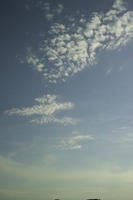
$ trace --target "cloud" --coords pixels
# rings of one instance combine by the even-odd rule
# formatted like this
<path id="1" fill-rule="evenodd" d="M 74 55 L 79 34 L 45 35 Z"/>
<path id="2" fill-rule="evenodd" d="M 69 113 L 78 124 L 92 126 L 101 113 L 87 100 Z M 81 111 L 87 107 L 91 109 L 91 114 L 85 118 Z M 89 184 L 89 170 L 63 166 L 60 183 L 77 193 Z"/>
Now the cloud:
<path id="1" fill-rule="evenodd" d="M 60 144 L 61 143 L 58 147 L 65 150 L 70 150 L 81 149 L 83 146 L 83 142 L 87 141 L 94 140 L 94 137 L 89 135 L 75 135 L 77 136 L 68 137 L 62 140 L 61 140 Z"/>
<path id="2" fill-rule="evenodd" d="M 45 2 L 41 0 L 39 0 L 36 5 L 36 7 L 37 7 L 44 12 L 45 17 L 48 21 L 52 21 L 53 20 L 57 17 L 63 12 L 64 8 L 65 7 L 61 4 L 57 4 L 53 9 L 50 3 L 49 2 Z"/>
<path id="3" fill-rule="evenodd" d="M 35 98 L 35 101 L 39 104 L 36 104 L 31 107 L 17 108 L 13 108 L 4 112 L 9 116 L 14 115 L 16 115 L 26 117 L 32 116 L 35 117 L 35 116 L 38 118 L 34 118 L 29 121 L 34 122 L 35 122 L 39 124 L 47 123 L 51 122 L 63 124 L 75 124 L 79 121 L 77 120 L 69 117 L 65 117 L 59 118 L 55 117 L 55 114 L 58 112 L 65 110 L 69 110 L 73 108 L 74 106 L 75 105 L 70 102 L 62 102 L 64 103 L 58 102 L 59 97 L 55 95 L 49 95 L 51 94 L 46 95 L 42 96 L 44 97 Z"/>
<path id="4" fill-rule="evenodd" d="M 122 136 L 121 137 L 119 141 L 119 143 L 131 143 L 132 146 L 133 140 L 133 132 L 128 132 L 130 133 L 127 133 Z"/>
<path id="5" fill-rule="evenodd" d="M 60 16 L 64 9 L 64 6 L 60 3 L 59 3 L 53 7 L 51 4 L 52 3 L 47 2 L 43 0 L 37 0 L 39 1 L 31 0 L 27 0 L 27 3 L 25 5 L 25 9 L 28 11 L 32 9 L 32 8 L 36 8 L 40 11 L 42 11 L 44 15 L 46 20 L 50 22 L 51 22 L 56 19 Z"/>
<path id="6" fill-rule="evenodd" d="M 124 130 L 125 131 L 130 129 L 132 127 L 128 126 L 121 126 L 121 128 L 120 126 L 118 130 Z"/>
<path id="7" fill-rule="evenodd" d="M 123 1 L 124 0 L 116 0 L 113 4 L 111 9 L 105 13 L 101 13 L 95 12 L 88 16 L 82 14 L 74 17 L 68 17 L 68 22 L 61 21 L 53 22 L 48 32 L 49 35 L 48 38 L 43 38 L 42 42 L 38 48 L 38 52 L 30 51 L 26 57 L 26 62 L 34 67 L 34 69 L 42 73 L 46 80 L 51 83 L 57 83 L 57 81 L 65 81 L 69 77 L 85 69 L 85 68 L 89 68 L 96 63 L 96 59 L 99 52 L 105 50 L 114 50 L 119 49 L 133 39 L 133 11 L 128 11 Z M 45 8 L 49 13 L 50 7 L 49 3 L 45 3 Z M 62 11 L 63 7 L 59 3 L 58 8 L 58 14 Z"/>
<path id="8" fill-rule="evenodd" d="M 59 4 L 58 3 L 57 8 L 56 10 L 57 14 L 61 14 L 64 8 L 65 7 L 61 4 Z"/>
<path id="9" fill-rule="evenodd" d="M 125 11 L 126 10 L 125 6 L 125 2 L 124 4 L 123 0 L 116 0 L 113 5 L 112 7 L 117 10 L 117 12 Z"/>
<path id="10" fill-rule="evenodd" d="M 112 70 L 112 68 L 108 68 L 106 72 L 106 75 L 109 76 L 111 74 Z"/>

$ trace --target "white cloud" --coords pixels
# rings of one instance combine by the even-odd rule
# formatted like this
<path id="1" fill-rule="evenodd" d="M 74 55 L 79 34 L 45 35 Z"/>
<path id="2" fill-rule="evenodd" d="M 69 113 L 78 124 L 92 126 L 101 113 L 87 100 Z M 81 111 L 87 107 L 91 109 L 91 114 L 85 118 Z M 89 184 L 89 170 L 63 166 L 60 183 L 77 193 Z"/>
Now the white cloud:
<path id="1" fill-rule="evenodd" d="M 113 4 L 113 6 L 112 7 L 117 10 L 120 11 L 125 11 L 126 10 L 124 1 L 122 0 L 116 0 Z"/>
<path id="2" fill-rule="evenodd" d="M 28 63 L 33 65 L 34 69 L 41 72 L 47 80 L 51 83 L 55 83 L 58 81 L 65 81 L 68 77 L 73 75 L 81 71 L 87 67 L 91 67 L 96 61 L 97 56 L 97 52 L 104 50 L 112 50 L 119 49 L 123 46 L 127 44 L 127 42 L 133 39 L 133 11 L 128 11 L 124 4 L 123 0 L 116 0 L 113 4 L 111 9 L 105 13 L 93 13 L 90 20 L 90 16 L 86 17 L 82 14 L 78 16 L 78 20 L 73 17 L 73 22 L 64 24 L 65 23 L 53 23 L 49 31 L 49 39 L 43 39 L 42 43 L 39 47 L 38 54 L 36 54 L 29 52 L 26 59 Z M 50 7 L 49 3 L 45 3 L 45 10 L 49 11 Z M 60 13 L 63 9 L 62 5 L 58 4 L 57 6 L 60 11 L 57 12 Z M 42 56 L 36 56 L 40 54 Z"/>
<path id="3" fill-rule="evenodd" d="M 59 118 L 52 116 L 48 116 L 46 117 L 47 116 L 39 118 L 38 118 L 31 120 L 31 122 L 39 124 L 50 123 L 48 122 L 53 123 L 51 122 L 56 123 L 57 123 L 65 125 L 69 124 L 74 125 L 78 123 L 79 121 L 79 120 L 71 118 L 72 117 L 67 117 Z"/>
<path id="4" fill-rule="evenodd" d="M 13 108 L 9 110 L 8 110 L 4 112 L 10 116 L 12 115 L 25 116 L 30 116 L 37 117 L 30 120 L 32 122 L 40 123 L 40 124 L 52 122 L 57 123 L 64 124 L 75 124 L 79 121 L 70 117 L 65 117 L 59 118 L 55 117 L 55 115 L 56 113 L 64 110 L 68 110 L 72 109 L 74 105 L 70 102 L 59 102 L 58 99 L 59 97 L 55 95 L 51 95 L 49 94 L 42 97 L 36 98 L 35 97 L 35 101 L 39 104 L 36 104 L 31 107 L 17 108 Z"/>
<path id="5" fill-rule="evenodd" d="M 60 145 L 58 145 L 58 147 L 65 150 L 69 150 L 80 149 L 83 147 L 83 142 L 87 141 L 94 140 L 94 137 L 93 137 L 89 135 L 75 135 L 75 136 L 65 138 L 61 140 Z M 77 134 L 77 132 L 75 133 Z"/>
<path id="6" fill-rule="evenodd" d="M 45 64 L 41 62 L 40 58 L 36 55 L 32 53 L 30 47 L 28 50 L 27 48 L 28 54 L 28 56 L 26 58 L 26 62 L 34 67 L 34 69 L 40 72 L 42 72 L 44 70 L 45 66 Z"/>

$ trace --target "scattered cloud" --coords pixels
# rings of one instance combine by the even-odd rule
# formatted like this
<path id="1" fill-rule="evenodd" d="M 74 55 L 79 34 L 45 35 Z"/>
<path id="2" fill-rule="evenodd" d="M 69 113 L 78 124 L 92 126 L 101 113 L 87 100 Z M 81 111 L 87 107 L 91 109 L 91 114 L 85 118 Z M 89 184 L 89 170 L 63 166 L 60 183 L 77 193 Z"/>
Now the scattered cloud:
<path id="1" fill-rule="evenodd" d="M 103 50 L 114 50 L 119 49 L 132 39 L 133 39 L 133 11 L 129 11 L 126 7 L 123 0 L 116 0 L 113 4 L 111 9 L 105 13 L 100 13 L 96 12 L 91 15 L 86 16 L 82 14 L 78 16 L 72 17 L 68 17 L 68 22 L 53 22 L 48 32 L 49 36 L 48 38 L 43 38 L 42 42 L 40 43 L 38 48 L 38 52 L 34 52 L 31 48 L 26 57 L 26 62 L 34 67 L 38 71 L 42 73 L 49 83 L 55 83 L 58 81 L 65 81 L 69 77 L 81 71 L 86 68 L 88 68 L 95 64 L 98 53 Z M 42 9 L 44 9 L 47 14 L 48 20 L 52 19 L 54 15 L 50 13 L 50 3 L 44 3 Z M 64 7 L 60 4 L 58 4 L 56 11 L 59 15 L 62 11 Z"/>
<path id="2" fill-rule="evenodd" d="M 46 95 L 42 96 L 44 97 L 35 98 L 35 101 L 39 104 L 36 104 L 31 107 L 17 108 L 13 108 L 9 110 L 8 110 L 4 112 L 10 116 L 13 115 L 23 116 L 26 117 L 32 116 L 37 117 L 30 120 L 31 122 L 35 122 L 39 124 L 47 123 L 51 122 L 63 124 L 75 124 L 79 121 L 70 117 L 66 117 L 58 118 L 55 116 L 56 113 L 64 110 L 69 110 L 73 108 L 74 106 L 75 105 L 70 102 L 60 102 L 58 101 L 59 97 L 55 95 L 51 95 L 50 94 Z"/>
<path id="3" fill-rule="evenodd" d="M 44 15 L 46 20 L 49 22 L 51 22 L 59 17 L 62 13 L 64 9 L 64 8 L 63 4 L 59 3 L 53 6 L 50 2 L 47 2 L 43 0 L 37 0 L 39 1 L 31 0 L 27 0 L 26 4 L 25 5 L 25 9 L 28 11 L 32 9 L 32 8 L 36 8 L 42 11 Z"/>
<path id="4" fill-rule="evenodd" d="M 76 135 L 74 136 L 68 137 L 64 139 L 61 140 L 60 145 L 57 146 L 60 148 L 66 150 L 72 150 L 79 149 L 83 148 L 84 142 L 94 140 L 94 137 L 89 135 Z"/>
<path id="5" fill-rule="evenodd" d="M 61 4 L 57 4 L 53 9 L 50 3 L 48 2 L 44 2 L 46 1 L 39 0 L 36 5 L 36 7 L 37 7 L 43 11 L 46 19 L 49 21 L 51 21 L 57 17 L 63 12 L 64 8 L 65 7 Z"/>

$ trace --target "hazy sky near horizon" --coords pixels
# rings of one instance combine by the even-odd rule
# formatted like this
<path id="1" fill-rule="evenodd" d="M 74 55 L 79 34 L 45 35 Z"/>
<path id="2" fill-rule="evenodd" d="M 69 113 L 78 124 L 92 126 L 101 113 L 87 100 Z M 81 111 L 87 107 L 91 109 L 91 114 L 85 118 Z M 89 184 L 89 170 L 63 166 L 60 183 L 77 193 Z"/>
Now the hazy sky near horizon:
<path id="1" fill-rule="evenodd" d="M 21 1 L 15 0 L 6 0 L 1 2 L 1 35 L 0 84 L 1 91 L 0 116 L 0 199 L 5 200 L 49 200 L 57 198 L 68 200 L 78 200 L 90 198 L 97 198 L 110 200 L 123 199 L 131 200 L 133 196 L 132 183 L 133 185 L 133 161 L 132 157 L 133 151 L 133 77 L 133 4 L 132 0 L 44 0 L 25 0 Z"/>

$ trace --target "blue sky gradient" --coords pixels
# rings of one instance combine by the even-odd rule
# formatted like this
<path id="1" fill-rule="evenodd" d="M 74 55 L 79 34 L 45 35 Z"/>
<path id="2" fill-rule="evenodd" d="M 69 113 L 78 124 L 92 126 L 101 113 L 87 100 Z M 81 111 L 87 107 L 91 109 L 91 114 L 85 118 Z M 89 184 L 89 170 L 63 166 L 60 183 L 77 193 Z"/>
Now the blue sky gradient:
<path id="1" fill-rule="evenodd" d="M 71 200 L 93 198 L 107 199 L 108 200 L 124 199 L 131 200 L 133 196 L 132 186 L 133 182 L 133 162 L 132 158 L 133 150 L 133 73 L 132 62 L 133 58 L 132 54 L 133 50 L 133 2 L 130 0 L 107 0 L 61 1 L 57 0 L 45 1 L 25 0 L 21 2 L 16 0 L 11 1 L 7 0 L 1 2 L 1 34 L 0 87 L 1 91 L 0 118 L 0 199 L 5 200 L 39 200 L 60 198 L 66 200 Z"/>

